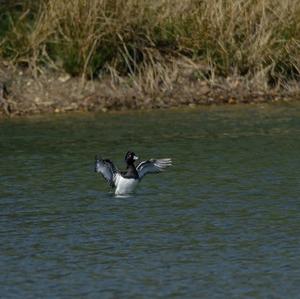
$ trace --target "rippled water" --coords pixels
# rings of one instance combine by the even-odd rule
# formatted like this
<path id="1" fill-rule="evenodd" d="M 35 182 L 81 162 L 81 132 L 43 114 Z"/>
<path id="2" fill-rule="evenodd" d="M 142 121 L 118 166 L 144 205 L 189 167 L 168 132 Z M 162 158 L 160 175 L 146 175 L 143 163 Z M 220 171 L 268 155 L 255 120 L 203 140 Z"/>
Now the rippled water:
<path id="1" fill-rule="evenodd" d="M 276 106 L 215 107 L 181 111 L 164 111 L 58 116 L 50 118 L 39 117 L 1 121 L 0 129 L 0 298 L 263 298 L 299 298 L 300 286 L 300 205 L 299 192 L 300 106 L 296 105 Z M 175 165 L 165 173 L 146 177 L 135 194 L 126 198 L 115 198 L 103 180 L 93 172 L 94 155 L 98 153 L 113 160 L 121 169 L 124 165 L 123 158 L 128 149 L 134 150 L 141 158 L 172 157 Z"/>

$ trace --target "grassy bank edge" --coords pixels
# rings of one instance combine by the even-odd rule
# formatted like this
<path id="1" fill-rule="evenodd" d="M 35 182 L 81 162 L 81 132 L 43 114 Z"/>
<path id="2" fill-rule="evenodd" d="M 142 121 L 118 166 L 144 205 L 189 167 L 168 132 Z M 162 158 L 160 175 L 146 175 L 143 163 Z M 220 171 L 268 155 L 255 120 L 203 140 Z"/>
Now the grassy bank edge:
<path id="1" fill-rule="evenodd" d="M 241 104 L 246 104 L 274 102 L 286 102 L 300 100 L 300 88 L 298 84 L 290 85 L 289 89 L 274 88 L 270 89 L 259 88 L 256 84 L 249 84 L 248 80 L 242 77 L 216 77 L 212 80 L 201 80 L 195 77 L 189 65 L 185 68 L 182 64 L 178 67 L 177 76 L 165 86 L 162 82 L 157 82 L 157 89 L 145 90 L 135 83 L 131 77 L 119 77 L 112 79 L 111 75 L 99 79 L 82 81 L 80 77 L 73 77 L 66 73 L 60 72 L 47 72 L 37 78 L 23 70 L 6 67 L 0 67 L 0 77 L 5 78 L 4 83 L 0 83 L 0 117 L 52 113 L 61 113 L 75 111 L 110 111 L 156 109 L 176 107 L 195 107 L 200 105 Z"/>
<path id="2" fill-rule="evenodd" d="M 52 0 L 31 0 L 15 1 L 1 0 L 0 5 L 0 112 L 10 115 L 40 113 L 49 111 L 138 109 L 221 103 L 240 103 L 298 99 L 300 80 L 300 2 L 292 0 L 205 0 L 201 1 L 187 0 L 72 0 L 68 1 Z"/>
<path id="3" fill-rule="evenodd" d="M 43 73 L 44 69 L 63 71 L 73 76 L 79 76 L 85 79 L 93 79 L 108 75 L 117 76 L 143 77 L 148 79 L 139 81 L 140 87 L 145 89 L 156 88 L 155 81 L 167 82 L 172 75 L 172 64 L 183 58 L 189 60 L 198 66 L 197 73 L 198 78 L 212 80 L 216 77 L 242 76 L 250 80 L 254 80 L 271 88 L 278 85 L 284 88 L 292 81 L 300 79 L 300 2 L 292 0 L 206 0 L 202 1 L 186 0 L 72 0 L 68 1 L 52 0 L 36 0 L 12 1 L 2 0 L 0 4 L 1 23 L 0 30 L 0 57 L 17 66 L 25 67 L 36 77 Z"/>

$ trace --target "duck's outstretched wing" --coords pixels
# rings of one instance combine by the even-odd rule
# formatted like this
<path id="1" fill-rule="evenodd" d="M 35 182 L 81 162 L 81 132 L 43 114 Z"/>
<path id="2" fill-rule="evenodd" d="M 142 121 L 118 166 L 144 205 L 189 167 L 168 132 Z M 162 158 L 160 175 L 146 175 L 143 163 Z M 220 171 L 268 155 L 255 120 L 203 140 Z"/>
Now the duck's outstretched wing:
<path id="1" fill-rule="evenodd" d="M 117 168 L 114 166 L 113 162 L 108 159 L 103 159 L 100 157 L 96 156 L 95 159 L 95 172 L 99 173 L 103 174 L 102 175 L 111 187 L 115 187 L 115 179 L 116 175 L 118 172 Z"/>
<path id="2" fill-rule="evenodd" d="M 172 165 L 172 162 L 170 158 L 166 158 L 164 159 L 152 159 L 145 161 L 140 162 L 137 166 L 136 168 L 139 175 L 140 180 L 141 179 L 147 174 L 153 173 L 157 173 L 162 171 L 167 167 Z"/>

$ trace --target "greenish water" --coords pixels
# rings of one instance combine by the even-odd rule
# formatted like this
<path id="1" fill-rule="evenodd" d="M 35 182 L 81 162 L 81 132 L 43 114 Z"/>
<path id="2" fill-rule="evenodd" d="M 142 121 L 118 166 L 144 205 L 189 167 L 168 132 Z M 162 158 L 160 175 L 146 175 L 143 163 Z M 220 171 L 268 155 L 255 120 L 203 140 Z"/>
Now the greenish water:
<path id="1" fill-rule="evenodd" d="M 46 119 L 40 117 L 2 121 L 0 127 L 0 298 L 262 298 L 300 298 L 300 204 L 299 193 L 300 105 L 287 106 L 267 106 L 219 107 L 182 111 L 164 111 L 62 116 Z M 163 174 L 146 177 L 135 194 L 127 198 L 115 198 L 103 180 L 93 172 L 95 153 L 112 159 L 121 169 L 124 155 L 128 149 L 134 150 L 142 159 L 168 157 L 173 158 L 174 166 Z"/>

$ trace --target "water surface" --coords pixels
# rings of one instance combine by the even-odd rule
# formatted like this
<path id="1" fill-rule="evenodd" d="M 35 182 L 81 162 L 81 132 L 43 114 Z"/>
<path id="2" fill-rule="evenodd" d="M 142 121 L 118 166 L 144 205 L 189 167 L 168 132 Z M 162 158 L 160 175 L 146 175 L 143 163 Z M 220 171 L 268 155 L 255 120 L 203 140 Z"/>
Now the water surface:
<path id="1" fill-rule="evenodd" d="M 300 210 L 299 193 L 300 105 L 215 107 L 180 111 L 137 112 L 26 118 L 0 121 L 0 298 L 261 298 L 299 298 L 300 286 Z M 123 158 L 128 149 L 134 150 L 142 159 L 171 157 L 175 165 L 163 174 L 145 177 L 135 195 L 125 198 L 116 198 L 102 179 L 92 171 L 95 153 L 112 159 L 120 168 L 124 167 Z"/>

